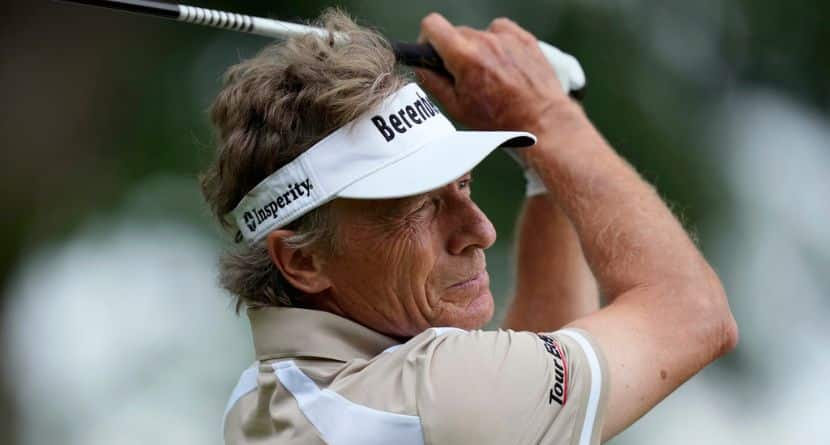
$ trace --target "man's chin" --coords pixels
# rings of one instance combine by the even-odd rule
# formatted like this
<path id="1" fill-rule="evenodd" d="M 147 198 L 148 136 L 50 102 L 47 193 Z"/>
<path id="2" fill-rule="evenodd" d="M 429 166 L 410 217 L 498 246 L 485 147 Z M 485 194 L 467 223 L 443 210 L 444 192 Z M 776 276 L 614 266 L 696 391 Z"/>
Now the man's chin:
<path id="1" fill-rule="evenodd" d="M 486 324 L 490 322 L 494 315 L 495 304 L 493 295 L 488 288 L 487 290 L 474 300 L 471 303 L 468 307 L 471 317 L 471 323 L 474 319 L 476 321 L 472 325 L 465 328 L 466 329 L 476 329 L 483 328 Z"/>
<path id="2" fill-rule="evenodd" d="M 464 304 L 460 303 L 450 303 L 442 313 L 440 319 L 434 321 L 433 326 L 455 327 L 468 330 L 475 329 L 479 329 L 485 326 L 493 317 L 495 305 L 493 296 L 488 287 L 479 293 Z"/>

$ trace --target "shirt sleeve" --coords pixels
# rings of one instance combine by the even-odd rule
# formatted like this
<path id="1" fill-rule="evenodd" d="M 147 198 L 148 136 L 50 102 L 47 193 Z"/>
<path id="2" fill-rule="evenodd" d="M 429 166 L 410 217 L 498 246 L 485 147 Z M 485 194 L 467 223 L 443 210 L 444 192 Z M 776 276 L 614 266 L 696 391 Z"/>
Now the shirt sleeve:
<path id="1" fill-rule="evenodd" d="M 481 444 L 506 444 L 596 445 L 600 443 L 607 384 L 607 368 L 602 354 L 587 332 L 574 329 L 541 334 L 510 331 L 455 331 L 435 336 L 417 355 L 418 385 L 416 392 L 417 405 L 426 444 L 472 443 Z"/>

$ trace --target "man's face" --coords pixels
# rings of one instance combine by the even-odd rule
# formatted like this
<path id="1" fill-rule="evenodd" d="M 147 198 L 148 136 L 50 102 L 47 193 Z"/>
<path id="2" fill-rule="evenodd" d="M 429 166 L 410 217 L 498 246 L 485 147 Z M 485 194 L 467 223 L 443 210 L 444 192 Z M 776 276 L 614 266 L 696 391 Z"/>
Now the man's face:
<path id="1" fill-rule="evenodd" d="M 444 187 L 418 196 L 388 200 L 339 200 L 333 203 L 336 209 L 340 249 L 325 261 L 324 272 L 331 281 L 329 300 L 324 305 L 346 317 L 386 334 L 402 337 L 412 336 L 432 326 L 452 326 L 469 329 L 482 327 L 493 316 L 494 304 L 489 285 L 484 250 L 492 245 L 496 237 L 495 228 L 472 200 L 470 194 L 471 178 L 469 174 Z"/>

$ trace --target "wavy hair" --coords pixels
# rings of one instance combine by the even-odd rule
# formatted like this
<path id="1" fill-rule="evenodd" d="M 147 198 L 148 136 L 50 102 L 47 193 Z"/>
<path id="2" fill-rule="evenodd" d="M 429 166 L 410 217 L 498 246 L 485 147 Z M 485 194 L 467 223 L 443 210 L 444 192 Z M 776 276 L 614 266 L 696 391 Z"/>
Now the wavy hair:
<path id="1" fill-rule="evenodd" d="M 359 26 L 343 12 L 330 8 L 313 25 L 347 35 L 347 42 L 334 44 L 332 39 L 309 34 L 269 45 L 254 57 L 229 68 L 224 77 L 223 87 L 211 107 L 212 122 L 217 131 L 218 142 L 214 160 L 200 178 L 203 195 L 222 228 L 232 231 L 236 230 L 227 215 L 254 186 L 301 154 L 317 142 L 340 127 L 369 111 L 408 82 L 408 76 L 397 69 L 394 54 L 387 40 L 375 31 Z M 243 307 L 276 306 L 302 306 L 304 296 L 284 278 L 271 260 L 265 242 L 252 245 L 242 245 L 228 249 L 220 259 L 220 285 L 234 295 L 237 312 Z M 310 212 L 288 226 L 296 233 L 286 241 L 295 247 L 319 247 L 329 252 L 337 246 L 336 219 L 329 203 Z"/>

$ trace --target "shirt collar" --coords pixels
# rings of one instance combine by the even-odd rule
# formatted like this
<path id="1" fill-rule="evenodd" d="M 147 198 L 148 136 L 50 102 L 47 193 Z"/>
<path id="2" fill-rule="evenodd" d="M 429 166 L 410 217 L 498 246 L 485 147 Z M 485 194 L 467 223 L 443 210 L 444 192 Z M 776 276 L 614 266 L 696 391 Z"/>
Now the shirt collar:
<path id="1" fill-rule="evenodd" d="M 247 310 L 252 330 L 255 353 L 258 360 L 285 358 L 321 358 L 346 361 L 356 358 L 370 359 L 386 349 L 399 343 L 395 340 L 350 320 L 328 312 L 308 309 L 276 307 L 266 307 Z"/>

